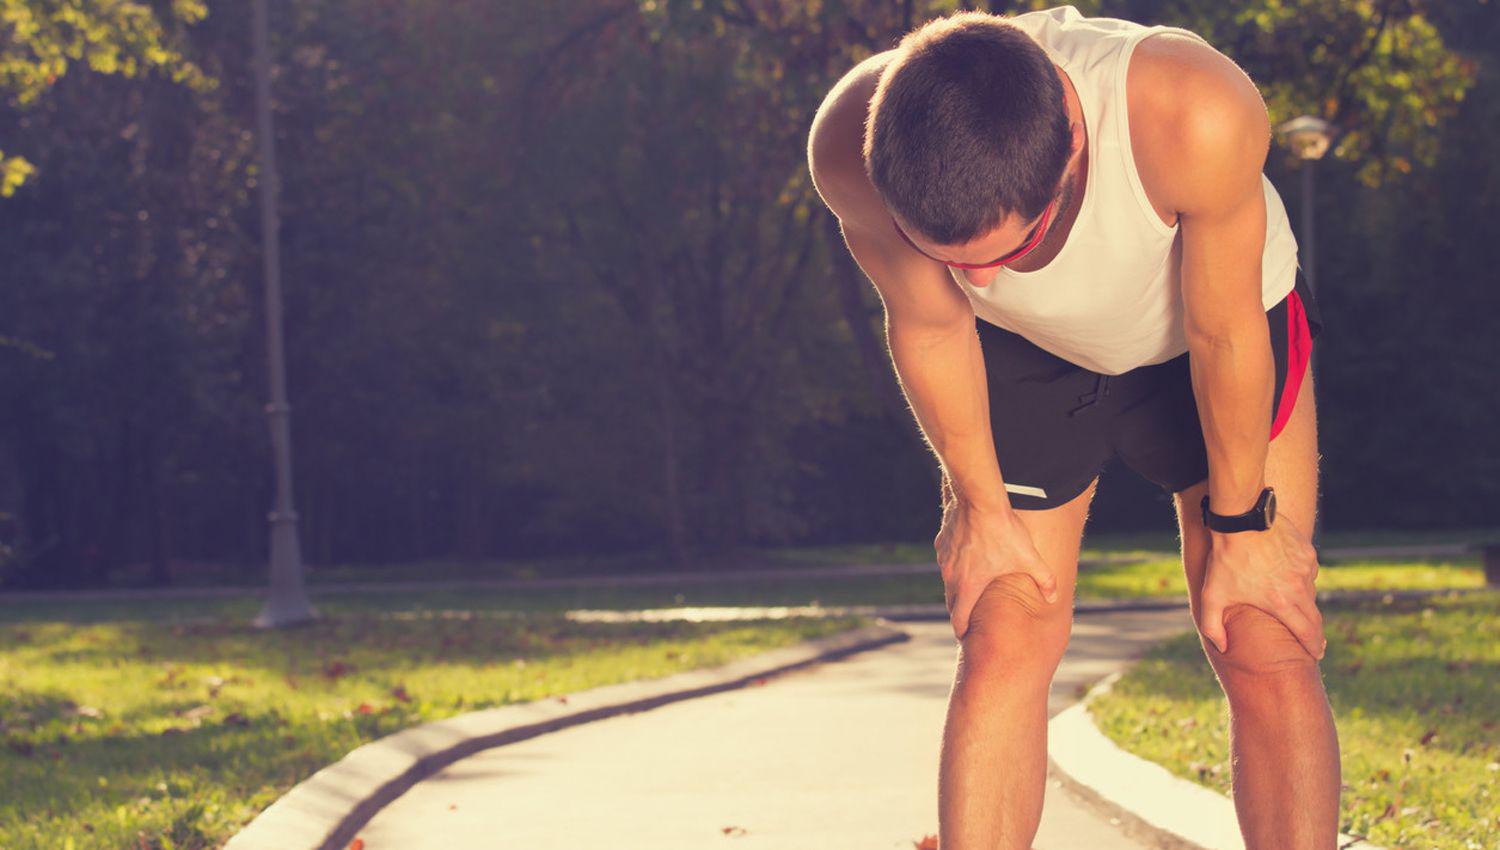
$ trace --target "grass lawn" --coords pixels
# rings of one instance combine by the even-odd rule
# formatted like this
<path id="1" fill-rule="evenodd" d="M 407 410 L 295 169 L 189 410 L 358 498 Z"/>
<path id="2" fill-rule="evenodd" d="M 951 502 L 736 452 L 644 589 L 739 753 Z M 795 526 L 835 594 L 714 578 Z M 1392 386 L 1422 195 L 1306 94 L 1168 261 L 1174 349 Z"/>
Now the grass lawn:
<path id="1" fill-rule="evenodd" d="M 1500 829 L 1500 606 L 1500 591 L 1415 601 L 1367 602 L 1321 606 L 1329 646 L 1321 667 L 1339 732 L 1344 780 L 1340 829 L 1382 846 L 1448 850 L 1491 848 Z M 1168 767 L 1172 772 L 1228 794 L 1227 704 L 1193 632 L 1162 644 L 1124 676 L 1091 707 L 1100 728 L 1123 748 Z"/>
<path id="2" fill-rule="evenodd" d="M 482 611 L 555 612 L 579 608 L 657 608 L 687 606 L 758 606 L 943 604 L 943 585 L 935 564 L 930 570 L 890 575 L 857 574 L 814 578 L 788 576 L 707 582 L 684 580 L 649 586 L 618 586 L 463 588 L 444 590 L 341 593 L 335 584 L 313 584 L 309 587 L 315 606 L 340 612 L 348 599 L 353 606 L 379 605 L 386 610 L 432 610 L 455 609 Z M 1316 584 L 1323 590 L 1479 588 L 1485 581 L 1476 555 L 1463 558 L 1346 561 L 1323 564 Z M 1178 556 L 1142 550 L 1121 550 L 1108 560 L 1082 566 L 1076 595 L 1080 601 L 1155 596 L 1186 598 L 1186 586 Z M 0 621 L 65 618 L 73 622 L 115 619 L 120 616 L 116 602 L 91 600 L 29 600 L 23 603 L 0 602 Z M 181 600 L 132 600 L 126 616 L 173 620 L 188 616 L 219 617 L 244 608 L 243 618 L 253 617 L 259 601 L 250 597 L 216 598 L 197 599 L 189 606 Z"/>
<path id="3" fill-rule="evenodd" d="M 620 681 L 657 678 L 864 625 L 865 618 L 793 619 L 710 623 L 579 623 L 546 611 L 518 614 L 495 603 L 452 612 L 436 612 L 421 595 L 314 600 L 324 618 L 315 624 L 269 633 L 248 626 L 260 600 L 248 598 L 61 605 L 0 604 L 0 846 L 8 850 L 199 850 L 219 845 L 293 785 L 367 741 L 422 722 L 493 706 L 542 699 Z"/>
<path id="4" fill-rule="evenodd" d="M 647 552 L 605 557 L 500 560 L 435 560 L 410 563 L 356 563 L 309 566 L 309 582 L 332 585 L 353 581 L 385 581 L 463 579 L 523 579 L 545 577 L 624 575 L 672 572 L 663 556 Z M 932 540 L 919 541 L 749 549 L 705 557 L 692 563 L 695 571 L 722 572 L 740 569 L 766 569 L 879 564 L 931 565 L 937 574 Z M 1171 560 L 1177 558 L 1178 544 L 1175 531 L 1126 534 L 1088 532 L 1085 538 L 1082 559 L 1091 562 L 1142 559 Z M 1500 542 L 1500 527 L 1433 532 L 1329 531 L 1320 536 L 1319 549 L 1353 546 L 1406 545 Z M 264 566 L 208 563 L 186 565 L 174 579 L 176 586 L 258 586 L 264 579 Z M 139 586 L 145 581 L 146 565 L 136 565 L 111 575 L 116 586 Z"/>
<path id="5" fill-rule="evenodd" d="M 888 575 L 860 574 L 810 578 L 788 576 L 707 582 L 684 580 L 649 586 L 499 587 L 463 587 L 420 591 L 394 590 L 350 592 L 331 585 L 311 585 L 309 593 L 318 611 L 337 616 L 352 616 L 371 610 L 421 617 L 448 610 L 515 615 L 562 612 L 574 609 L 628 609 L 694 606 L 811 606 L 941 604 L 944 600 L 941 580 L 935 566 L 929 571 Z M 80 623 L 127 621 L 185 624 L 207 619 L 249 621 L 261 606 L 259 593 L 184 599 L 133 599 L 126 603 L 107 598 L 0 600 L 0 624 L 61 621 Z M 1317 583 L 1321 590 L 1482 588 L 1485 581 L 1476 557 L 1451 559 L 1361 560 L 1322 565 Z M 1139 551 L 1113 561 L 1085 565 L 1080 572 L 1077 595 L 1080 601 L 1159 596 L 1186 598 L 1186 586 L 1177 557 Z"/>

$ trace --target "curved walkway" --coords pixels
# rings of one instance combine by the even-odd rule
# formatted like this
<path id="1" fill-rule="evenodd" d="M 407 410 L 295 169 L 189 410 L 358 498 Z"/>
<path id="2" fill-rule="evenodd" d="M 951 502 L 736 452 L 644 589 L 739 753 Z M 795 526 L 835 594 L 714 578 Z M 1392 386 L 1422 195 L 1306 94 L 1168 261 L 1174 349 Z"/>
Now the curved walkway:
<path id="1" fill-rule="evenodd" d="M 910 850 L 937 831 L 936 785 L 941 733 L 958 647 L 946 620 L 902 623 L 913 639 L 772 677 L 765 683 L 600 720 L 477 753 L 431 775 L 382 810 L 358 833 L 365 850 L 447 850 L 454 847 L 524 847 L 528 849 L 603 847 L 697 850 L 731 838 L 737 848 L 844 850 Z M 1122 667 L 1152 642 L 1193 627 L 1186 606 L 1163 610 L 1079 612 L 1068 651 L 1052 687 L 1049 716 L 1076 702 L 1087 685 Z M 1144 850 L 1163 846 L 1153 831 L 1105 803 L 1090 802 L 1056 771 L 1048 785 L 1036 850 Z"/>

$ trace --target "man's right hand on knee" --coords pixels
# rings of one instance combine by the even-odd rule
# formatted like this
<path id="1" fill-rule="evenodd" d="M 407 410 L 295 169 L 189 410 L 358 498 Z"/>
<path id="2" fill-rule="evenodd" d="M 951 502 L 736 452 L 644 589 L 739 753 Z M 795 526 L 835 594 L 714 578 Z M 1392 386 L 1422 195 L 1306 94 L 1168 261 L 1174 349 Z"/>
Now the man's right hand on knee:
<path id="1" fill-rule="evenodd" d="M 1055 603 L 1059 596 L 1056 577 L 1040 556 L 1026 527 L 1011 508 L 995 509 L 977 508 L 959 499 L 945 505 L 941 528 L 934 541 L 937 560 L 945 587 L 945 599 L 956 638 L 962 640 L 968 631 L 974 607 L 987 586 L 999 576 L 1014 573 L 1029 574 L 1047 604 Z"/>

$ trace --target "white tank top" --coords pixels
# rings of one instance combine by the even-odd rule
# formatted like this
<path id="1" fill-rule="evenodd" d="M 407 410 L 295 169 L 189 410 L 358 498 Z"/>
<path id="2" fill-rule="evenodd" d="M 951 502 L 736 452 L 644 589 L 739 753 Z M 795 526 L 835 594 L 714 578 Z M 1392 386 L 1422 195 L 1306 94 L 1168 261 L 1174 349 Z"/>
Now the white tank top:
<path id="1" fill-rule="evenodd" d="M 1081 106 L 1089 149 L 1086 183 L 1078 216 L 1060 252 L 1039 270 L 1024 272 L 1002 267 L 989 286 L 972 287 L 959 269 L 949 271 L 970 300 L 978 317 L 1021 335 L 1055 355 L 1096 372 L 1114 375 L 1142 366 L 1164 362 L 1188 351 L 1180 282 L 1181 260 L 1180 225 L 1165 226 L 1146 196 L 1132 154 L 1127 114 L 1126 68 L 1135 46 L 1149 34 L 1172 31 L 1204 40 L 1190 31 L 1168 26 L 1146 26 L 1121 19 L 1083 16 L 1070 5 L 1012 16 L 1009 20 L 1032 36 L 1071 79 Z M 1262 261 L 1262 305 L 1268 310 L 1293 290 L 1298 250 L 1279 194 L 1262 173 L 1267 222 Z"/>

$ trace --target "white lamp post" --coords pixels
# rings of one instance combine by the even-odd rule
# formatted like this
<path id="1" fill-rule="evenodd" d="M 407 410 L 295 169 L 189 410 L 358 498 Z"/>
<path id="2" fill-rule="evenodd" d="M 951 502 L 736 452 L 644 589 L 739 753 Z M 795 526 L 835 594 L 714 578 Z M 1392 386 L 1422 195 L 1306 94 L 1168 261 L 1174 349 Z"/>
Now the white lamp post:
<path id="1" fill-rule="evenodd" d="M 1324 156 L 1337 132 L 1336 125 L 1315 116 L 1303 115 L 1283 123 L 1277 129 L 1284 141 L 1302 163 L 1301 221 L 1302 231 L 1299 249 L 1302 256 L 1301 266 L 1311 291 L 1316 295 L 1315 239 L 1314 218 L 1314 170 L 1316 162 Z M 1321 536 L 1322 510 L 1316 510 L 1313 528 L 1309 532 L 1316 542 Z M 1309 365 L 1315 387 L 1319 383 L 1316 377 L 1318 356 L 1314 350 Z"/>
<path id="2" fill-rule="evenodd" d="M 266 0 L 253 0 L 252 44 L 254 53 L 260 196 L 271 400 L 266 406 L 272 439 L 277 485 L 275 506 L 270 515 L 270 585 L 267 600 L 253 623 L 258 628 L 272 628 L 314 620 L 318 615 L 307 596 L 297 528 L 297 513 L 293 510 L 290 435 L 282 331 L 282 305 L 279 266 L 279 220 L 277 212 L 277 182 L 270 98 L 268 30 Z"/>
<path id="3" fill-rule="evenodd" d="M 1302 162 L 1302 251 L 1305 261 L 1302 266 L 1310 287 L 1316 294 L 1316 281 L 1314 232 L 1314 165 L 1327 151 L 1337 132 L 1335 125 L 1315 116 L 1303 115 L 1285 122 L 1277 128 L 1287 145 Z"/>

